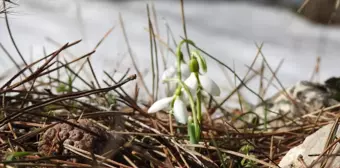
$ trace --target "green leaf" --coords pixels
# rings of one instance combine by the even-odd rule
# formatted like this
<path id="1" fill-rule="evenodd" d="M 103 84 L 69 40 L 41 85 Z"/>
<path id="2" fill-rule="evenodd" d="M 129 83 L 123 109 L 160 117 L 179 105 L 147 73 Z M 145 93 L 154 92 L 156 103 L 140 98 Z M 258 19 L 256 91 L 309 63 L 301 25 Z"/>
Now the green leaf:
<path id="1" fill-rule="evenodd" d="M 242 146 L 240 150 L 241 152 L 248 155 L 250 151 L 254 150 L 254 147 L 252 145 L 246 144 L 247 145 Z"/>
<path id="2" fill-rule="evenodd" d="M 114 94 L 108 93 L 106 96 L 109 104 L 111 105 L 115 105 L 116 103 L 116 96 Z"/>
<path id="3" fill-rule="evenodd" d="M 68 77 L 68 85 L 67 92 L 70 93 L 72 92 L 73 84 L 73 80 L 70 74 Z"/>
<path id="4" fill-rule="evenodd" d="M 191 144 L 197 144 L 198 142 L 196 138 L 195 130 L 195 126 L 192 120 L 192 118 L 193 117 L 189 116 L 188 121 L 188 126 L 187 124 L 188 128 L 188 133 Z"/>
<path id="5" fill-rule="evenodd" d="M 68 90 L 66 86 L 63 84 L 59 84 L 61 85 L 57 86 L 56 90 L 58 93 L 65 92 Z"/>
<path id="6" fill-rule="evenodd" d="M 33 152 L 14 152 L 10 153 L 6 158 L 6 161 L 13 161 L 15 157 L 21 157 L 34 154 Z"/>

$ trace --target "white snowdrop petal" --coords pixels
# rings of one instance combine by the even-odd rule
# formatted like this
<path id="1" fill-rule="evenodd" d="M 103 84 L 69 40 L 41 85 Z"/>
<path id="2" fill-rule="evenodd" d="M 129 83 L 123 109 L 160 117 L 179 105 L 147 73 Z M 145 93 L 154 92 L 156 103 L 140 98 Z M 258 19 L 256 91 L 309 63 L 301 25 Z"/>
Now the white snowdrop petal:
<path id="1" fill-rule="evenodd" d="M 176 68 L 174 66 L 170 66 L 172 67 L 167 68 L 163 73 L 161 78 L 164 83 L 165 81 L 165 80 L 169 78 L 173 78 L 175 76 L 176 72 Z"/>
<path id="2" fill-rule="evenodd" d="M 196 91 L 198 84 L 198 82 L 197 81 L 194 73 L 191 73 L 190 75 L 184 82 L 188 87 L 190 91 L 192 96 L 193 96 L 193 99 L 196 99 Z M 184 93 L 184 97 L 187 99 L 189 98 L 189 94 L 188 96 L 184 89 L 182 89 L 182 93 Z"/>
<path id="3" fill-rule="evenodd" d="M 196 90 L 196 89 L 198 85 L 196 78 L 194 73 L 189 74 L 191 75 L 183 82 L 192 90 Z"/>
<path id="4" fill-rule="evenodd" d="M 171 97 L 168 97 L 161 99 L 157 101 L 148 109 L 148 113 L 154 113 L 159 111 L 162 110 L 168 109 L 170 107 L 170 103 L 171 103 L 173 98 Z"/>
<path id="5" fill-rule="evenodd" d="M 213 96 L 219 96 L 220 94 L 220 89 L 216 83 L 207 76 L 205 75 L 201 75 L 199 76 L 201 84 L 204 90 L 209 93 Z"/>
<path id="6" fill-rule="evenodd" d="M 182 91 L 180 98 L 183 102 L 184 104 L 189 105 L 190 105 L 189 97 L 187 93 L 186 95 L 186 93 L 183 88 Z M 195 100 L 195 98 L 197 97 L 193 96 L 194 102 Z"/>
<path id="7" fill-rule="evenodd" d="M 163 73 L 161 77 L 161 79 L 164 83 L 166 79 L 171 78 L 175 78 L 177 75 L 177 66 L 172 66 L 168 68 L 163 72 Z M 181 67 L 182 78 L 185 79 L 190 76 L 190 70 L 188 65 L 183 63 L 182 62 Z"/>
<path id="8" fill-rule="evenodd" d="M 174 114 L 174 118 L 175 116 L 176 121 L 182 124 L 186 124 L 188 119 L 188 113 L 185 103 L 179 98 L 177 98 L 174 103 L 174 109 L 173 107 Z"/>
<path id="9" fill-rule="evenodd" d="M 189 68 L 188 64 L 186 64 L 182 63 L 181 65 L 181 69 L 182 79 L 185 79 L 189 77 L 191 73 Z"/>

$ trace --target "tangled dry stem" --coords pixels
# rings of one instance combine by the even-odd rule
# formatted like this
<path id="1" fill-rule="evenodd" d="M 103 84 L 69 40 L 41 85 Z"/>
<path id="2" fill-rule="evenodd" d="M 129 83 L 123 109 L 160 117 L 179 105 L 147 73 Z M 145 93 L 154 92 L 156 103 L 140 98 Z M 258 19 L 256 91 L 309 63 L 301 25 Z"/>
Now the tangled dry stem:
<path id="1" fill-rule="evenodd" d="M 174 124 L 175 135 L 170 134 L 168 115 L 161 113 L 155 116 L 146 115 L 145 108 L 136 103 L 137 98 L 130 97 L 122 92 L 118 92 L 116 99 L 122 102 L 110 107 L 107 96 L 128 81 L 133 80 L 136 76 L 131 76 L 116 85 L 105 88 L 78 91 L 74 88 L 61 92 L 56 92 L 56 87 L 64 83 L 61 79 L 52 78 L 52 73 L 57 70 L 65 70 L 65 64 L 58 66 L 54 60 L 62 50 L 74 45 L 78 42 L 67 44 L 45 58 L 49 61 L 39 60 L 29 66 L 33 66 L 42 61 L 43 65 L 23 80 L 18 79 L 27 68 L 26 67 L 7 81 L 1 88 L 2 111 L 0 140 L 1 156 L 4 160 L 1 164 L 34 166 L 48 166 L 60 164 L 67 165 L 76 165 L 80 167 L 87 167 L 95 164 L 106 167 L 115 166 L 129 167 L 153 165 L 163 167 L 185 166 L 190 167 L 221 167 L 222 163 L 226 165 L 238 165 L 243 158 L 254 161 L 255 165 L 262 166 L 276 167 L 282 156 L 291 148 L 301 143 L 305 137 L 322 126 L 329 123 L 336 114 L 330 111 L 339 106 L 336 106 L 314 112 L 286 124 L 287 131 L 268 131 L 249 128 L 237 129 L 229 122 L 233 119 L 229 117 L 208 120 L 206 116 L 202 126 L 202 141 L 196 145 L 189 145 L 186 127 Z M 103 136 L 108 134 L 120 137 L 120 141 L 110 137 L 110 143 L 102 141 L 83 147 L 69 145 L 74 143 L 59 143 L 63 149 L 68 149 L 68 153 L 58 152 L 47 152 L 41 149 L 43 144 L 47 141 L 48 130 L 57 130 L 60 124 L 71 127 L 89 137 Z M 72 130 L 65 131 L 48 140 L 50 145 L 44 146 L 51 148 L 55 138 L 63 139 L 64 133 L 71 136 Z M 240 151 L 243 146 L 249 144 L 255 148 L 251 152 L 254 157 Z M 18 156 L 8 161 L 9 155 L 25 151 L 32 152 L 23 156 Z M 89 121 L 97 123 L 95 129 L 91 126 L 84 129 L 83 121 Z M 43 80 L 44 76 L 54 80 L 47 83 Z M 75 158 L 78 162 L 70 161 L 69 158 Z M 104 153 L 97 150 L 107 148 Z M 52 89 L 46 89 L 46 86 L 53 86 Z"/>
<path id="2" fill-rule="evenodd" d="M 130 76 L 113 86 L 108 83 L 117 83 L 111 77 L 111 81 L 104 81 L 108 86 L 104 88 L 95 88 L 74 69 L 69 67 L 95 53 L 92 51 L 70 62 L 61 62 L 59 53 L 79 43 L 80 41 L 66 44 L 44 58 L 36 61 L 24 67 L 16 74 L 4 81 L 0 91 L 1 104 L 0 131 L 0 148 L 1 166 L 7 165 L 33 167 L 91 167 L 95 165 L 102 167 L 148 167 L 152 166 L 163 167 L 235 167 L 240 166 L 243 159 L 252 160 L 254 166 L 263 167 L 275 167 L 288 150 L 302 142 L 306 136 L 332 121 L 336 115 L 336 106 L 310 113 L 285 124 L 286 131 L 271 131 L 256 129 L 249 124 L 244 128 L 237 128 L 232 124 L 236 114 L 222 110 L 230 115 L 219 118 L 213 119 L 210 117 L 219 106 L 208 106 L 208 112 L 202 123 L 202 139 L 200 143 L 195 145 L 189 144 L 185 126 L 175 124 L 175 121 L 166 114 L 148 115 L 145 107 L 137 103 L 139 97 L 132 97 L 122 90 L 121 86 L 130 81 L 136 79 L 135 75 Z M 75 86 L 64 76 L 59 76 L 60 72 L 67 72 L 72 74 L 72 81 L 81 81 L 90 89 L 80 89 Z M 84 146 L 74 145 L 79 135 L 97 143 L 89 143 Z M 241 150 L 245 145 L 251 145 L 254 149 L 247 153 Z M 25 72 L 33 67 L 37 67 L 38 63 L 40 67 L 30 73 Z M 69 141 L 62 141 L 70 137 L 74 133 L 73 143 Z M 245 78 L 236 90 L 247 84 Z M 82 121 L 90 121 L 96 124 L 89 126 Z M 53 145 L 58 145 L 58 150 L 53 152 Z M 99 142 L 96 137 L 107 137 Z M 72 128 L 64 130 L 59 127 Z M 116 103 L 112 105 L 112 98 Z M 110 95 L 115 95 L 113 99 Z"/>

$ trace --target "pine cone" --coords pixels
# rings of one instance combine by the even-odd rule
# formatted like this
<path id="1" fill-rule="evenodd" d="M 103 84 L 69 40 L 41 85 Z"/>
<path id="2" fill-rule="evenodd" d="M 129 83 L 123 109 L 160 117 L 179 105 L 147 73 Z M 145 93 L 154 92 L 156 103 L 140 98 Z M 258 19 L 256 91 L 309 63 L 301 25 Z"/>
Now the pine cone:
<path id="1" fill-rule="evenodd" d="M 38 146 L 38 151 L 45 155 L 65 155 L 72 154 L 68 150 L 63 148 L 63 145 L 66 144 L 71 145 L 80 149 L 95 153 L 96 154 L 101 154 L 104 150 L 108 142 L 113 140 L 113 136 L 105 130 L 91 121 L 87 119 L 83 119 L 77 120 L 72 119 L 67 121 L 74 123 L 74 124 L 91 131 L 99 135 L 99 137 L 90 133 L 90 132 L 80 128 L 70 125 L 66 123 L 60 123 L 50 128 L 44 133 L 40 142 Z"/>

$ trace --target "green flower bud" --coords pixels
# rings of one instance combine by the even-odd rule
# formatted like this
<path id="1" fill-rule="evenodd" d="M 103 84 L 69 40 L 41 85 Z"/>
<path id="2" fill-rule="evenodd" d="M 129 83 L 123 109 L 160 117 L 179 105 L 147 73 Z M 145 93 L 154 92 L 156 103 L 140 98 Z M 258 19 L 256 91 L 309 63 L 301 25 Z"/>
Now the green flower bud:
<path id="1" fill-rule="evenodd" d="M 192 57 L 189 63 L 189 67 L 191 72 L 198 73 L 199 71 L 199 64 L 196 58 L 194 57 Z"/>
<path id="2" fill-rule="evenodd" d="M 206 61 L 199 52 L 198 50 L 191 52 L 192 57 L 196 57 L 198 60 L 203 71 L 203 72 L 207 72 L 207 65 Z"/>
<path id="3" fill-rule="evenodd" d="M 177 53 L 177 56 L 180 61 L 183 61 L 183 55 L 182 51 L 179 50 Z"/>

